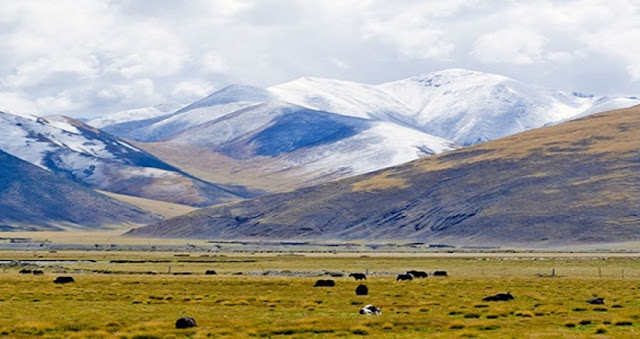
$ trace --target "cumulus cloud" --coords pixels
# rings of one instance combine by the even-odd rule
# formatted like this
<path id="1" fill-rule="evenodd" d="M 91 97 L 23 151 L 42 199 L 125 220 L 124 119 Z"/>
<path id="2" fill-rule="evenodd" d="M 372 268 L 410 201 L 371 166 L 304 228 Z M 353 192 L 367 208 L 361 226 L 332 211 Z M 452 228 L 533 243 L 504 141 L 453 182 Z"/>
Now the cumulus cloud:
<path id="1" fill-rule="evenodd" d="M 223 57 L 215 52 L 208 52 L 202 56 L 201 62 L 202 66 L 202 70 L 205 72 L 214 73 L 222 73 L 229 70 Z"/>
<path id="2" fill-rule="evenodd" d="M 0 111 L 14 113 L 18 113 L 37 112 L 37 106 L 33 101 L 26 97 L 22 93 L 16 92 L 4 92 L 0 91 Z"/>
<path id="3" fill-rule="evenodd" d="M 163 98 L 156 92 L 154 81 L 150 79 L 138 79 L 131 82 L 110 85 L 100 90 L 97 94 L 97 98 L 104 100 L 104 102 L 111 102 L 115 104 L 126 104 L 135 107 L 136 103 L 140 103 L 143 106 L 152 105 Z"/>
<path id="4" fill-rule="evenodd" d="M 210 94 L 215 87 L 212 83 L 205 81 L 197 80 L 192 81 L 182 81 L 176 84 L 171 94 L 175 97 L 186 98 L 193 100 L 201 98 Z"/>
<path id="5" fill-rule="evenodd" d="M 640 3 L 634 0 L 508 1 L 450 0 L 444 1 L 400 0 L 396 1 L 370 0 L 318 1 L 294 0 L 195 0 L 186 2 L 167 0 L 63 0 L 57 1 L 25 0 L 2 3 L 0 12 L 0 108 L 40 114 L 57 113 L 88 116 L 162 103 L 186 103 L 225 85 L 236 82 L 267 86 L 304 76 L 332 77 L 368 83 L 378 83 L 451 67 L 466 68 L 497 73 L 555 88 L 562 88 L 616 95 L 638 95 L 640 78 L 640 51 L 637 42 L 640 38 Z"/>
<path id="6" fill-rule="evenodd" d="M 610 54 L 620 59 L 624 64 L 630 76 L 633 81 L 640 81 L 640 75 L 640 44 L 637 43 L 640 41 L 640 21 L 631 23 L 626 23 L 615 29 L 605 29 L 599 30 L 593 33 L 587 33 L 582 36 L 583 41 L 590 47 L 595 50 Z M 640 15 L 635 19 L 640 20 Z"/>
<path id="7" fill-rule="evenodd" d="M 540 34 L 536 32 L 518 28 L 506 28 L 497 31 L 482 35 L 476 40 L 472 54 L 484 63 L 494 63 L 524 65 L 542 62 L 544 49 L 547 39 Z"/>

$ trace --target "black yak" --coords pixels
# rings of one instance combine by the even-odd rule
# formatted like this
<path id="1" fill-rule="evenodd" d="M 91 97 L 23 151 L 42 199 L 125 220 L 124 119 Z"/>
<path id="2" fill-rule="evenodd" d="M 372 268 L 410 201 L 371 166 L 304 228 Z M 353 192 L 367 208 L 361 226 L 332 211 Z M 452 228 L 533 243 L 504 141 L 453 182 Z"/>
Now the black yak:
<path id="1" fill-rule="evenodd" d="M 322 279 L 316 281 L 313 287 L 334 287 L 335 285 L 335 284 L 334 280 L 322 280 Z"/>
<path id="2" fill-rule="evenodd" d="M 505 301 L 512 300 L 515 298 L 508 292 L 506 293 L 500 293 L 495 295 L 489 296 L 486 297 L 481 300 L 485 301 Z"/>

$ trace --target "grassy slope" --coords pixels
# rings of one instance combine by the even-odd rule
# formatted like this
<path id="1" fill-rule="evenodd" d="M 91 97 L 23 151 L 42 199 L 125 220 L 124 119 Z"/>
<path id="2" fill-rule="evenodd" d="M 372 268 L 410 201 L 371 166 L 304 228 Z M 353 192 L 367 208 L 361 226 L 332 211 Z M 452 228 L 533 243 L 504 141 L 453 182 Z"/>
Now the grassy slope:
<path id="1" fill-rule="evenodd" d="M 103 191 L 97 191 L 100 193 L 122 202 L 136 206 L 145 211 L 168 218 L 185 214 L 198 209 L 190 206 L 143 198 L 126 195 Z"/>
<path id="2" fill-rule="evenodd" d="M 188 145 L 166 142 L 158 142 L 154 143 L 136 143 L 136 146 L 154 155 L 173 166 L 204 180 L 223 184 L 243 186 L 252 191 L 261 191 L 270 193 L 287 191 L 310 185 L 315 182 L 326 181 L 332 179 L 320 177 L 311 173 L 305 173 L 299 168 L 283 168 L 282 162 L 278 158 L 264 157 L 246 161 L 234 159 L 219 153 L 212 152 Z"/>
<path id="3" fill-rule="evenodd" d="M 133 235 L 144 236 L 241 238 L 260 237 L 286 238 L 395 239 L 417 240 L 458 244 L 537 244 L 544 246 L 563 243 L 606 242 L 640 239 L 640 106 L 600 114 L 554 126 L 539 129 L 369 174 L 301 190 L 198 211 L 134 231 Z"/>

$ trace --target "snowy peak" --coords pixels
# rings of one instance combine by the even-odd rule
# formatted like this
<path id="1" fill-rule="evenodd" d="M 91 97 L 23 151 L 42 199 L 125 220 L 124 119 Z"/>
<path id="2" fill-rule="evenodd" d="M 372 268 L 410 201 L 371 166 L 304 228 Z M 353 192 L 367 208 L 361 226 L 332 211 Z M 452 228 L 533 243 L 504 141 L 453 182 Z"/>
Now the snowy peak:
<path id="1" fill-rule="evenodd" d="M 221 158 L 233 167 L 223 174 L 232 177 L 238 168 L 252 167 L 256 172 L 283 173 L 291 169 L 301 172 L 317 174 L 316 178 L 327 180 L 375 170 L 466 145 L 471 145 L 607 109 L 627 107 L 640 102 L 636 99 L 607 98 L 552 90 L 526 84 L 504 76 L 461 69 L 449 69 L 373 86 L 349 81 L 308 77 L 301 78 L 265 89 L 242 85 L 228 86 L 173 113 L 149 119 L 108 126 L 103 129 L 118 136 L 142 142 L 157 142 L 194 147 L 189 153 L 204 157 L 204 152 L 209 152 L 212 166 L 216 166 Z M 183 150 L 178 146 L 172 146 L 169 159 L 181 158 L 181 164 L 200 161 L 187 159 L 188 155 L 176 155 L 175 150 Z M 205 167 L 198 169 L 199 173 L 213 172 Z M 262 168 L 257 163 L 269 165 Z"/>
<path id="2" fill-rule="evenodd" d="M 464 104 L 480 95 L 485 97 L 485 103 L 493 100 L 492 95 L 500 94 L 500 90 L 506 93 L 516 93 L 518 85 L 515 80 L 503 76 L 460 69 L 452 69 L 417 76 L 402 80 L 382 84 L 377 87 L 397 98 L 411 109 L 414 114 L 420 115 L 428 105 L 434 102 L 442 102 Z M 438 110 L 431 109 L 431 115 L 445 115 L 447 111 L 444 107 Z"/>
<path id="3" fill-rule="evenodd" d="M 185 107 L 177 112 L 175 113 L 183 113 L 194 109 L 238 102 L 264 102 L 272 100 L 273 96 L 267 90 L 257 87 L 245 85 L 230 85 L 216 92 Z"/>
<path id="4" fill-rule="evenodd" d="M 171 113 L 183 107 L 183 104 L 164 104 L 151 107 L 140 108 L 128 110 L 106 115 L 88 121 L 88 124 L 97 128 L 103 128 L 103 127 L 117 124 L 154 118 Z"/>
<path id="5" fill-rule="evenodd" d="M 377 87 L 353 82 L 337 80 L 307 77 L 298 79 L 290 82 L 268 88 L 269 92 L 282 101 L 308 108 L 361 118 L 370 118 L 385 117 L 391 119 L 406 116 L 409 111 L 405 105 L 392 96 Z"/>
<path id="6" fill-rule="evenodd" d="M 476 86 L 479 84 L 488 85 L 486 84 L 497 83 L 507 81 L 515 81 L 512 79 L 501 75 L 481 72 L 464 69 L 447 69 L 445 70 L 418 75 L 401 81 L 412 81 L 420 83 L 427 87 L 439 87 L 443 85 L 456 84 L 466 84 L 472 86 Z"/>
<path id="7" fill-rule="evenodd" d="M 0 112 L 0 150 L 45 169 L 61 174 L 77 182 L 107 191 L 161 200 L 201 206 L 210 205 L 216 202 L 235 200 L 237 196 L 227 190 L 188 176 L 176 168 L 124 141 L 109 134 L 74 119 L 62 116 L 34 117 L 24 117 Z"/>
<path id="8" fill-rule="evenodd" d="M 422 75 L 402 80 L 382 84 L 377 87 L 392 95 L 409 107 L 412 111 L 411 116 L 416 127 L 428 133 L 455 141 L 461 144 L 469 145 L 499 138 L 534 128 L 582 116 L 585 112 L 594 113 L 602 111 L 596 107 L 617 108 L 626 107 L 634 102 L 627 100 L 621 101 L 616 98 L 604 98 L 552 90 L 536 86 L 528 85 L 513 79 L 499 75 L 458 69 L 451 69 Z"/>

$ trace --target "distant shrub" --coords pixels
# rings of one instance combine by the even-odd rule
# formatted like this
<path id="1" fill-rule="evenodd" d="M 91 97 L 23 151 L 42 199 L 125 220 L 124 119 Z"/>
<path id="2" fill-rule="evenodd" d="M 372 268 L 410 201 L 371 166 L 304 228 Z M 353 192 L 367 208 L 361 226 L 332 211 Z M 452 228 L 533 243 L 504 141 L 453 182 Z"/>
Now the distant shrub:
<path id="1" fill-rule="evenodd" d="M 465 324 L 461 322 L 454 322 L 456 323 L 452 323 L 449 327 L 451 329 L 461 329 L 465 328 Z"/>
<path id="2" fill-rule="evenodd" d="M 359 335 L 367 335 L 369 334 L 367 330 L 364 328 L 357 328 L 355 329 L 351 330 L 352 334 Z"/>
<path id="3" fill-rule="evenodd" d="M 595 333 L 598 334 L 603 334 L 607 333 L 607 329 L 606 326 L 602 325 L 601 325 L 597 327 Z"/>

